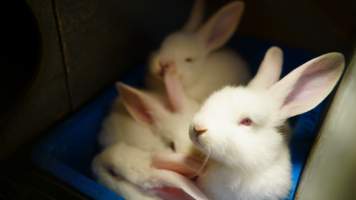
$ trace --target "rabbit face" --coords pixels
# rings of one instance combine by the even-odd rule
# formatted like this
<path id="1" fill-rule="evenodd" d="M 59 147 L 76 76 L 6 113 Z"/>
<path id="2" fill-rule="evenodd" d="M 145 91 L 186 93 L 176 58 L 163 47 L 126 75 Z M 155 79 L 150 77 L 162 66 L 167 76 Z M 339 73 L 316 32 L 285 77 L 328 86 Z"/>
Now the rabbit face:
<path id="1" fill-rule="evenodd" d="M 268 80 L 272 77 L 274 81 L 278 77 L 266 69 L 273 69 L 273 62 L 267 62 L 269 56 L 265 57 L 267 59 L 262 64 L 257 74 L 247 87 L 227 87 L 211 95 L 203 105 L 201 109 L 194 117 L 190 132 L 190 136 L 193 142 L 206 153 L 211 153 L 211 157 L 230 166 L 240 167 L 244 169 L 249 168 L 263 169 L 267 165 L 272 163 L 282 153 L 288 150 L 282 135 L 277 129 L 287 118 L 309 111 L 319 104 L 332 91 L 342 74 L 345 63 L 343 55 L 335 52 L 322 55 L 309 61 L 294 70 L 277 82 Z M 275 50 L 271 49 L 270 54 L 273 57 Z"/>
<path id="2" fill-rule="evenodd" d="M 195 74 L 199 74 L 204 68 L 200 67 L 206 59 L 207 53 L 204 49 L 203 44 L 198 42 L 196 36 L 190 33 L 178 33 L 170 35 L 166 38 L 162 44 L 160 49 L 157 54 L 153 56 L 153 61 L 150 68 L 153 74 L 157 76 L 163 76 L 164 72 L 169 68 L 175 68 L 179 77 L 181 78 L 183 83 L 188 85 L 193 83 L 195 77 L 191 77 Z"/>
<path id="3" fill-rule="evenodd" d="M 179 81 L 177 79 L 175 74 L 167 73 L 165 77 L 167 89 L 167 98 L 168 102 L 165 103 L 162 99 L 156 98 L 151 94 L 144 92 L 121 83 L 117 86 L 124 105 L 134 120 L 140 123 L 151 131 L 155 136 L 159 136 L 163 141 L 166 146 L 170 147 L 172 151 L 183 153 L 190 153 L 193 146 L 187 134 L 189 130 L 189 125 L 195 113 L 198 109 L 198 103 L 191 99 L 185 97 L 184 92 Z"/>
<path id="4" fill-rule="evenodd" d="M 189 138 L 187 134 L 189 131 L 189 125 L 195 113 L 198 109 L 198 104 L 194 103 L 187 105 L 189 108 L 185 107 L 184 111 L 173 112 L 166 110 L 166 117 L 162 117 L 160 122 L 153 126 L 152 127 L 153 132 L 163 137 L 163 139 L 173 151 L 181 153 L 186 153 L 188 154 L 192 152 L 194 146 L 192 142 Z"/>
<path id="5" fill-rule="evenodd" d="M 262 166 L 268 163 L 277 157 L 281 149 L 285 144 L 283 136 L 275 129 L 282 124 L 282 121 L 278 121 L 274 115 L 277 107 L 272 98 L 268 93 L 262 91 L 258 92 L 254 92 L 242 87 L 235 88 L 227 87 L 222 90 L 212 95 L 203 105 L 200 111 L 195 115 L 190 133 L 190 137 L 195 144 L 206 153 L 211 153 L 212 158 L 233 166 L 239 166 L 242 168 L 254 168 Z M 204 128 L 204 132 L 196 135 L 195 127 Z"/>
<path id="6" fill-rule="evenodd" d="M 206 63 L 210 53 L 220 48 L 229 40 L 239 24 L 244 8 L 244 3 L 242 2 L 235 1 L 223 7 L 206 22 L 200 26 L 203 15 L 204 1 L 197 0 L 193 7 L 191 16 L 182 30 L 176 32 L 166 37 L 162 44 L 160 49 L 150 58 L 150 74 L 157 78 L 162 78 L 168 68 L 174 68 L 182 81 L 184 87 L 191 86 L 201 73 L 205 70 L 204 63 Z"/>

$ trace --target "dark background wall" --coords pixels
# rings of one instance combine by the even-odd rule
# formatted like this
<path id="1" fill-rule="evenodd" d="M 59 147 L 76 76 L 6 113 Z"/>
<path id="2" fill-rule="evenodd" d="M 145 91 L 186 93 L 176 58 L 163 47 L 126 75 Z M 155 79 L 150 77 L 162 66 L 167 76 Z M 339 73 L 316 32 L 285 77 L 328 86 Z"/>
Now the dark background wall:
<path id="1" fill-rule="evenodd" d="M 97 0 L 50 0 L 46 1 L 36 0 L 18 1 L 27 4 L 26 8 L 35 20 L 30 27 L 34 28 L 33 33 L 39 40 L 35 40 L 35 48 L 28 53 L 36 60 L 29 59 L 27 66 L 31 67 L 32 72 L 23 72 L 30 77 L 26 83 L 23 90 L 16 90 L 10 85 L 3 83 L 4 88 L 9 88 L 2 99 L 8 99 L 12 104 L 3 109 L 0 115 L 0 159 L 5 157 L 24 145 L 32 142 L 42 135 L 54 124 L 69 115 L 98 94 L 106 87 L 115 82 L 125 69 L 144 62 L 149 52 L 156 47 L 165 35 L 181 26 L 188 15 L 192 0 L 132 0 L 128 1 L 112 0 L 101 1 Z M 246 10 L 237 35 L 245 35 L 286 44 L 291 46 L 305 48 L 316 52 L 337 51 L 348 52 L 354 44 L 356 16 L 355 1 L 349 0 L 332 1 L 310 0 L 295 1 L 271 0 L 246 0 Z M 212 12 L 228 1 L 208 0 L 208 13 Z M 12 12 L 6 12 L 1 20 L 12 22 L 9 16 Z M 2 10 L 19 10 L 16 6 L 10 9 L 3 5 Z M 25 32 L 17 31 L 20 37 L 25 37 Z M 18 91 L 17 95 L 11 96 L 9 91 Z M 2 68 L 11 67 L 6 64 L 2 64 Z M 17 49 L 23 49 L 19 43 Z M 13 28 L 8 28 L 10 35 Z"/>

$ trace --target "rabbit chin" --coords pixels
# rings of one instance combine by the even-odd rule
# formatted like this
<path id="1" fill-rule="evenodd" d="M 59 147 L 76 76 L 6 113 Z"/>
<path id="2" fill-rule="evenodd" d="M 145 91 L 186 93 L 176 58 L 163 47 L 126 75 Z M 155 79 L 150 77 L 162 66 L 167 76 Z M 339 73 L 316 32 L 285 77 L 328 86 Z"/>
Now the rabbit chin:
<path id="1" fill-rule="evenodd" d="M 212 160 L 217 164 L 222 166 L 240 171 L 244 173 L 254 173 L 265 170 L 274 163 L 279 162 L 280 159 L 285 159 L 285 155 L 289 155 L 289 151 L 288 146 L 281 137 L 280 142 L 273 142 L 273 144 L 259 145 L 256 143 L 251 143 L 247 140 L 243 140 L 239 141 L 231 139 L 211 140 L 209 132 L 199 137 L 190 136 L 196 147 L 205 154 L 210 156 L 211 160 Z"/>

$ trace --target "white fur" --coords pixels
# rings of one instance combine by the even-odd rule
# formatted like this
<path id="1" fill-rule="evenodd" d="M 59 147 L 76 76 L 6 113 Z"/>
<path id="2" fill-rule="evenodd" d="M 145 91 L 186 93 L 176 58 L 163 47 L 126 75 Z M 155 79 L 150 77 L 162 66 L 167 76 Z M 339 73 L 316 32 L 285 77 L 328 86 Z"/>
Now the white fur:
<path id="1" fill-rule="evenodd" d="M 121 100 L 118 99 L 114 105 L 114 109 L 104 121 L 102 127 L 101 133 L 99 135 L 99 144 L 103 147 L 107 147 L 113 144 L 116 144 L 120 142 L 123 142 L 129 145 L 135 146 L 147 151 L 162 151 L 166 149 L 167 145 L 163 142 L 161 138 L 154 134 L 150 128 L 145 125 L 134 120 L 125 109 L 122 104 Z"/>
<path id="2" fill-rule="evenodd" d="M 151 200 L 157 200 L 160 199 L 143 192 L 140 184 L 148 182 L 153 174 L 153 170 L 150 166 L 152 152 L 162 152 L 170 151 L 169 147 L 164 143 L 160 137 L 156 135 L 146 126 L 134 120 L 123 107 L 121 100 L 117 100 L 113 106 L 113 110 L 104 121 L 102 130 L 99 136 L 99 144 L 105 148 L 102 152 L 95 157 L 92 165 L 94 173 L 95 173 L 99 181 L 128 200 L 144 199 Z M 108 172 L 109 168 L 119 175 L 123 177 L 119 179 L 114 177 Z"/>
<path id="3" fill-rule="evenodd" d="M 211 152 L 211 156 L 216 162 L 211 163 L 204 174 L 199 179 L 199 185 L 210 199 L 228 200 L 232 199 L 241 200 L 272 200 L 284 198 L 288 193 L 290 185 L 290 170 L 289 153 L 286 141 L 282 133 L 279 133 L 277 127 L 282 126 L 282 121 L 274 120 L 273 114 L 278 110 L 273 104 L 269 104 L 269 98 L 267 94 L 263 92 L 249 91 L 248 89 L 240 87 L 236 88 L 228 87 L 212 95 L 206 102 L 201 110 L 194 119 L 193 124 L 201 124 L 208 129 L 208 133 L 202 135 L 196 143 L 205 153 Z M 247 127 L 239 125 L 239 120 L 245 117 L 250 117 L 256 124 L 255 126 Z"/>
<path id="4" fill-rule="evenodd" d="M 119 83 L 118 87 L 121 95 L 114 104 L 111 113 L 104 121 L 102 130 L 99 137 L 99 142 L 105 149 L 100 154 L 96 156 L 93 162 L 93 169 L 98 177 L 98 180 L 127 199 L 157 199 L 149 189 L 165 184 L 183 189 L 188 193 L 198 199 L 204 199 L 204 196 L 189 182 L 172 172 L 164 170 L 159 170 L 151 167 L 152 157 L 152 153 L 159 152 L 178 152 L 187 154 L 191 153 L 194 147 L 187 134 L 192 117 L 198 109 L 198 103 L 190 99 L 185 97 L 183 93 L 176 95 L 170 98 L 179 98 L 179 110 L 173 111 L 164 103 L 163 99 L 158 96 L 132 88 Z M 114 170 L 119 177 L 114 177 L 109 171 Z M 179 87 L 177 82 L 173 82 L 173 88 Z M 174 94 L 170 90 L 168 94 Z M 175 144 L 173 150 L 171 144 Z"/>
<path id="5" fill-rule="evenodd" d="M 121 195 L 127 200 L 144 199 L 158 200 L 159 198 L 152 196 L 144 192 L 143 187 L 144 183 L 146 186 L 153 174 L 153 170 L 150 166 L 150 152 L 143 151 L 139 148 L 132 146 L 128 145 L 124 142 L 120 142 L 106 148 L 104 151 L 94 158 L 93 165 L 93 170 L 97 177 L 100 182 Z M 114 171 L 120 177 L 116 177 L 109 173 L 109 169 Z"/>
<path id="6" fill-rule="evenodd" d="M 287 138 L 278 130 L 287 118 L 307 111 L 313 108 L 325 98 L 332 90 L 341 76 L 344 66 L 344 57 L 338 53 L 329 53 L 314 59 L 297 68 L 281 80 L 277 82 L 265 81 L 267 76 L 276 77 L 267 70 L 259 70 L 255 78 L 254 83 L 263 83 L 262 87 L 258 84 L 252 84 L 246 87 L 227 87 L 211 95 L 205 102 L 199 112 L 195 115 L 190 135 L 197 147 L 207 154 L 211 155 L 212 160 L 204 174 L 198 180 L 198 184 L 210 199 L 229 200 L 275 200 L 282 199 L 288 196 L 291 180 L 291 166 Z M 207 131 L 198 136 L 194 131 L 194 126 L 203 127 Z M 245 118 L 249 118 L 253 121 L 251 125 L 245 125 L 238 123 Z"/>
<path id="7" fill-rule="evenodd" d="M 162 187 L 175 187 L 183 190 L 193 198 L 199 200 L 207 200 L 204 194 L 192 183 L 187 179 L 180 175 L 174 172 L 166 170 L 157 169 L 151 166 L 152 154 L 139 148 L 128 145 L 123 142 L 119 142 L 118 144 L 112 145 L 107 148 L 100 154 L 93 159 L 93 170 L 95 174 L 97 174 L 99 181 L 120 194 L 128 200 L 144 199 L 149 200 L 158 200 L 159 198 L 155 196 L 157 193 L 152 189 Z M 109 169 L 117 175 L 113 176 Z"/>
<path id="8" fill-rule="evenodd" d="M 189 125 L 195 113 L 199 107 L 195 104 L 190 104 L 190 108 L 185 111 L 178 113 L 167 113 L 166 117 L 162 118 L 160 122 L 152 128 L 155 133 L 158 134 L 167 141 L 174 143 L 175 149 L 176 152 L 185 153 L 191 153 L 194 147 L 187 134 L 185 133 L 189 132 Z"/>
<path id="9" fill-rule="evenodd" d="M 219 89 L 228 84 L 243 84 L 247 82 L 250 76 L 245 61 L 233 51 L 226 49 L 218 49 L 229 39 L 236 28 L 239 22 L 243 8 L 243 2 L 232 2 L 221 9 L 203 25 L 197 30 L 188 30 L 184 29 L 167 36 L 161 45 L 160 49 L 151 56 L 149 64 L 150 72 L 147 79 L 149 87 L 153 89 L 159 88 L 159 74 L 161 70 L 161 64 L 164 63 L 176 69 L 188 96 L 189 96 L 201 102 L 214 91 Z M 186 61 L 187 57 L 194 60 L 190 62 Z M 202 15 L 201 8 L 199 11 Z M 192 12 L 198 12 L 193 10 Z"/>

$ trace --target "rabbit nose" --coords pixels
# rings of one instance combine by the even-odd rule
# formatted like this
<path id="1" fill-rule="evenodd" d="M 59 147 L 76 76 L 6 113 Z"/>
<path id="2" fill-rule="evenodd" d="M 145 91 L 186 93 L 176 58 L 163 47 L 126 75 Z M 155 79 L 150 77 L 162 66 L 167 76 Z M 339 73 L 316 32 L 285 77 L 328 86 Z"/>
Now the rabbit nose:
<path id="1" fill-rule="evenodd" d="M 194 133 L 198 136 L 199 136 L 205 133 L 208 129 L 202 126 L 196 125 L 194 125 L 193 128 Z"/>
<path id="2" fill-rule="evenodd" d="M 170 68 L 171 64 L 170 62 L 159 62 L 159 69 L 160 67 L 159 72 L 159 76 L 163 77 L 167 70 Z"/>

